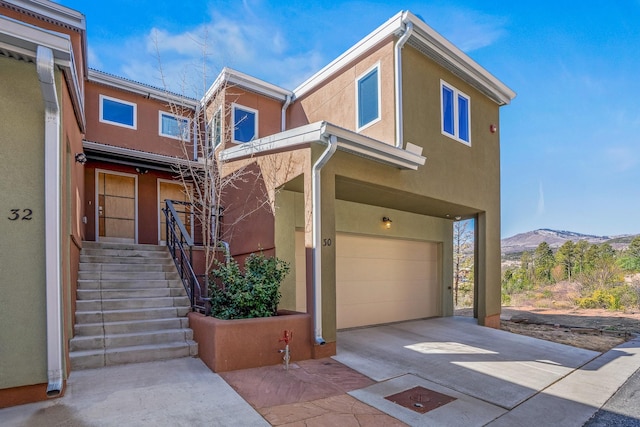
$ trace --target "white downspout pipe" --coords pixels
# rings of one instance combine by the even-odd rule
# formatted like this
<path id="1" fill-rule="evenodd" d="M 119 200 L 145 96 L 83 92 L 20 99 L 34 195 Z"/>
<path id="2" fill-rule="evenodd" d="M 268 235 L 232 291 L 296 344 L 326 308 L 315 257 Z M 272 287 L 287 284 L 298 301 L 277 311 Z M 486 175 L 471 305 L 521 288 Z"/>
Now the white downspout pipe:
<path id="1" fill-rule="evenodd" d="M 281 117 L 281 131 L 285 131 L 286 129 L 286 111 L 292 101 L 292 95 L 287 95 L 284 103 L 282 108 Z"/>
<path id="2" fill-rule="evenodd" d="M 45 262 L 46 294 L 47 346 L 47 361 L 48 383 L 46 393 L 48 397 L 56 397 L 62 393 L 63 385 L 63 368 L 61 289 L 60 250 L 61 246 L 60 225 L 60 113 L 55 82 L 53 50 L 38 45 L 36 59 L 37 72 L 45 105 L 44 159 L 45 163 L 44 177 L 45 209 Z"/>
<path id="3" fill-rule="evenodd" d="M 321 176 L 320 172 L 322 168 L 328 161 L 335 152 L 337 148 L 337 137 L 329 134 L 326 140 L 328 146 L 312 167 L 312 248 L 313 270 L 314 308 L 314 320 L 315 342 L 320 345 L 324 345 L 325 341 L 322 335 L 322 293 L 321 244 Z M 324 136 L 324 125 L 321 132 Z"/>
<path id="4" fill-rule="evenodd" d="M 413 22 L 406 22 L 406 26 L 403 34 L 396 44 L 394 53 L 395 63 L 395 111 L 396 133 L 396 137 L 395 146 L 398 148 L 403 148 L 403 119 L 402 96 L 402 59 L 401 52 L 404 45 L 413 32 Z"/>
<path id="5" fill-rule="evenodd" d="M 198 161 L 199 157 L 198 155 L 199 129 L 199 124 L 201 107 L 201 103 L 198 103 L 195 110 L 194 115 L 192 122 L 192 131 L 193 151 L 193 157 L 194 161 Z M 203 155 L 207 156 L 206 155 L 206 151 L 208 148 L 208 132 L 205 132 L 204 139 Z M 206 121 L 206 111 L 205 113 L 204 124 L 206 130 L 208 125 Z"/>

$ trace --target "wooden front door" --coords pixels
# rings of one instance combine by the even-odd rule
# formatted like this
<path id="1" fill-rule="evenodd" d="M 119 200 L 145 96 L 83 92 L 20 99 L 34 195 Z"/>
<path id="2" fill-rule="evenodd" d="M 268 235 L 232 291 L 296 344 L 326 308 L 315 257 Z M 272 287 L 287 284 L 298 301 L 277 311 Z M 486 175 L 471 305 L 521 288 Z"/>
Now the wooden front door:
<path id="1" fill-rule="evenodd" d="M 166 217 L 162 211 L 165 207 L 165 203 L 166 199 L 187 202 L 189 201 L 183 184 L 175 182 L 158 180 L 159 207 L 158 212 L 160 221 L 159 222 L 159 243 L 163 245 L 166 241 Z M 192 215 L 190 207 L 182 205 L 175 205 L 178 215 L 185 226 L 187 232 L 191 234 L 191 229 Z"/>
<path id="2" fill-rule="evenodd" d="M 98 172 L 97 186 L 98 188 L 98 236 L 100 241 L 136 242 L 136 180 L 135 176 L 131 176 Z"/>

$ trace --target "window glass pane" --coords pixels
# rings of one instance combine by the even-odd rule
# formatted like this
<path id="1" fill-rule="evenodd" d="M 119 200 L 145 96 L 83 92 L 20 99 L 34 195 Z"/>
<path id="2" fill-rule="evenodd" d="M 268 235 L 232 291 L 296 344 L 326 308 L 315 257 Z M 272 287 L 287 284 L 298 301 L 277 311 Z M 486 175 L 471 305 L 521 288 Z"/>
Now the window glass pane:
<path id="1" fill-rule="evenodd" d="M 234 140 L 240 142 L 248 142 L 255 138 L 256 120 L 256 116 L 254 112 L 247 111 L 236 107 L 234 111 Z"/>
<path id="2" fill-rule="evenodd" d="M 221 111 L 219 110 L 215 113 L 213 121 L 213 139 L 214 147 L 217 147 L 221 142 Z"/>
<path id="3" fill-rule="evenodd" d="M 455 133 L 454 126 L 454 117 L 453 92 L 449 87 L 442 86 L 442 99 L 443 131 L 452 135 L 456 134 Z"/>
<path id="4" fill-rule="evenodd" d="M 361 127 L 378 118 L 379 116 L 378 109 L 378 69 L 376 68 L 358 81 L 358 126 Z"/>
<path id="5" fill-rule="evenodd" d="M 468 99 L 458 94 L 458 103 L 459 125 L 459 138 L 469 143 L 469 103 Z"/>
<path id="6" fill-rule="evenodd" d="M 134 106 L 132 105 L 122 103 L 106 98 L 102 98 L 102 110 L 103 120 L 122 124 L 133 127 L 134 125 Z"/>
<path id="7" fill-rule="evenodd" d="M 170 136 L 178 138 L 188 139 L 188 121 L 185 119 L 180 119 L 173 116 L 162 114 L 161 117 L 161 134 L 166 136 Z"/>

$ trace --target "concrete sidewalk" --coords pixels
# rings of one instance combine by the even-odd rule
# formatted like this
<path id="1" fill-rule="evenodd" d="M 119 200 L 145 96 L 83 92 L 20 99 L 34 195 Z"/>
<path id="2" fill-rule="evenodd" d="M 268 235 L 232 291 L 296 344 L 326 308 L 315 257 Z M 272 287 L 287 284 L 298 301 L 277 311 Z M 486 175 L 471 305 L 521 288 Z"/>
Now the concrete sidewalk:
<path id="1" fill-rule="evenodd" d="M 0 410 L 0 425 L 4 427 L 29 427 L 52 426 L 79 427 L 172 426 L 270 426 L 265 420 L 222 379 L 197 358 L 182 358 L 173 360 L 125 365 L 72 372 L 63 398 L 8 408 Z"/>

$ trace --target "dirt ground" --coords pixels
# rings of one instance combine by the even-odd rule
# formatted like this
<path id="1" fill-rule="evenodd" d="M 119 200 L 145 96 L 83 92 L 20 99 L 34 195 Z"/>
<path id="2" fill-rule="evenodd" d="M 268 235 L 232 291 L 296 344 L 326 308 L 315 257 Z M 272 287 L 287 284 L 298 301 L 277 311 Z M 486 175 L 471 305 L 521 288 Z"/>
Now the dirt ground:
<path id="1" fill-rule="evenodd" d="M 604 352 L 630 339 L 635 335 L 640 333 L 640 312 L 615 312 L 598 309 L 544 309 L 532 307 L 502 307 L 501 323 L 502 329 L 511 332 L 596 351 Z M 458 309 L 454 314 L 459 315 L 472 316 L 472 309 Z"/>

